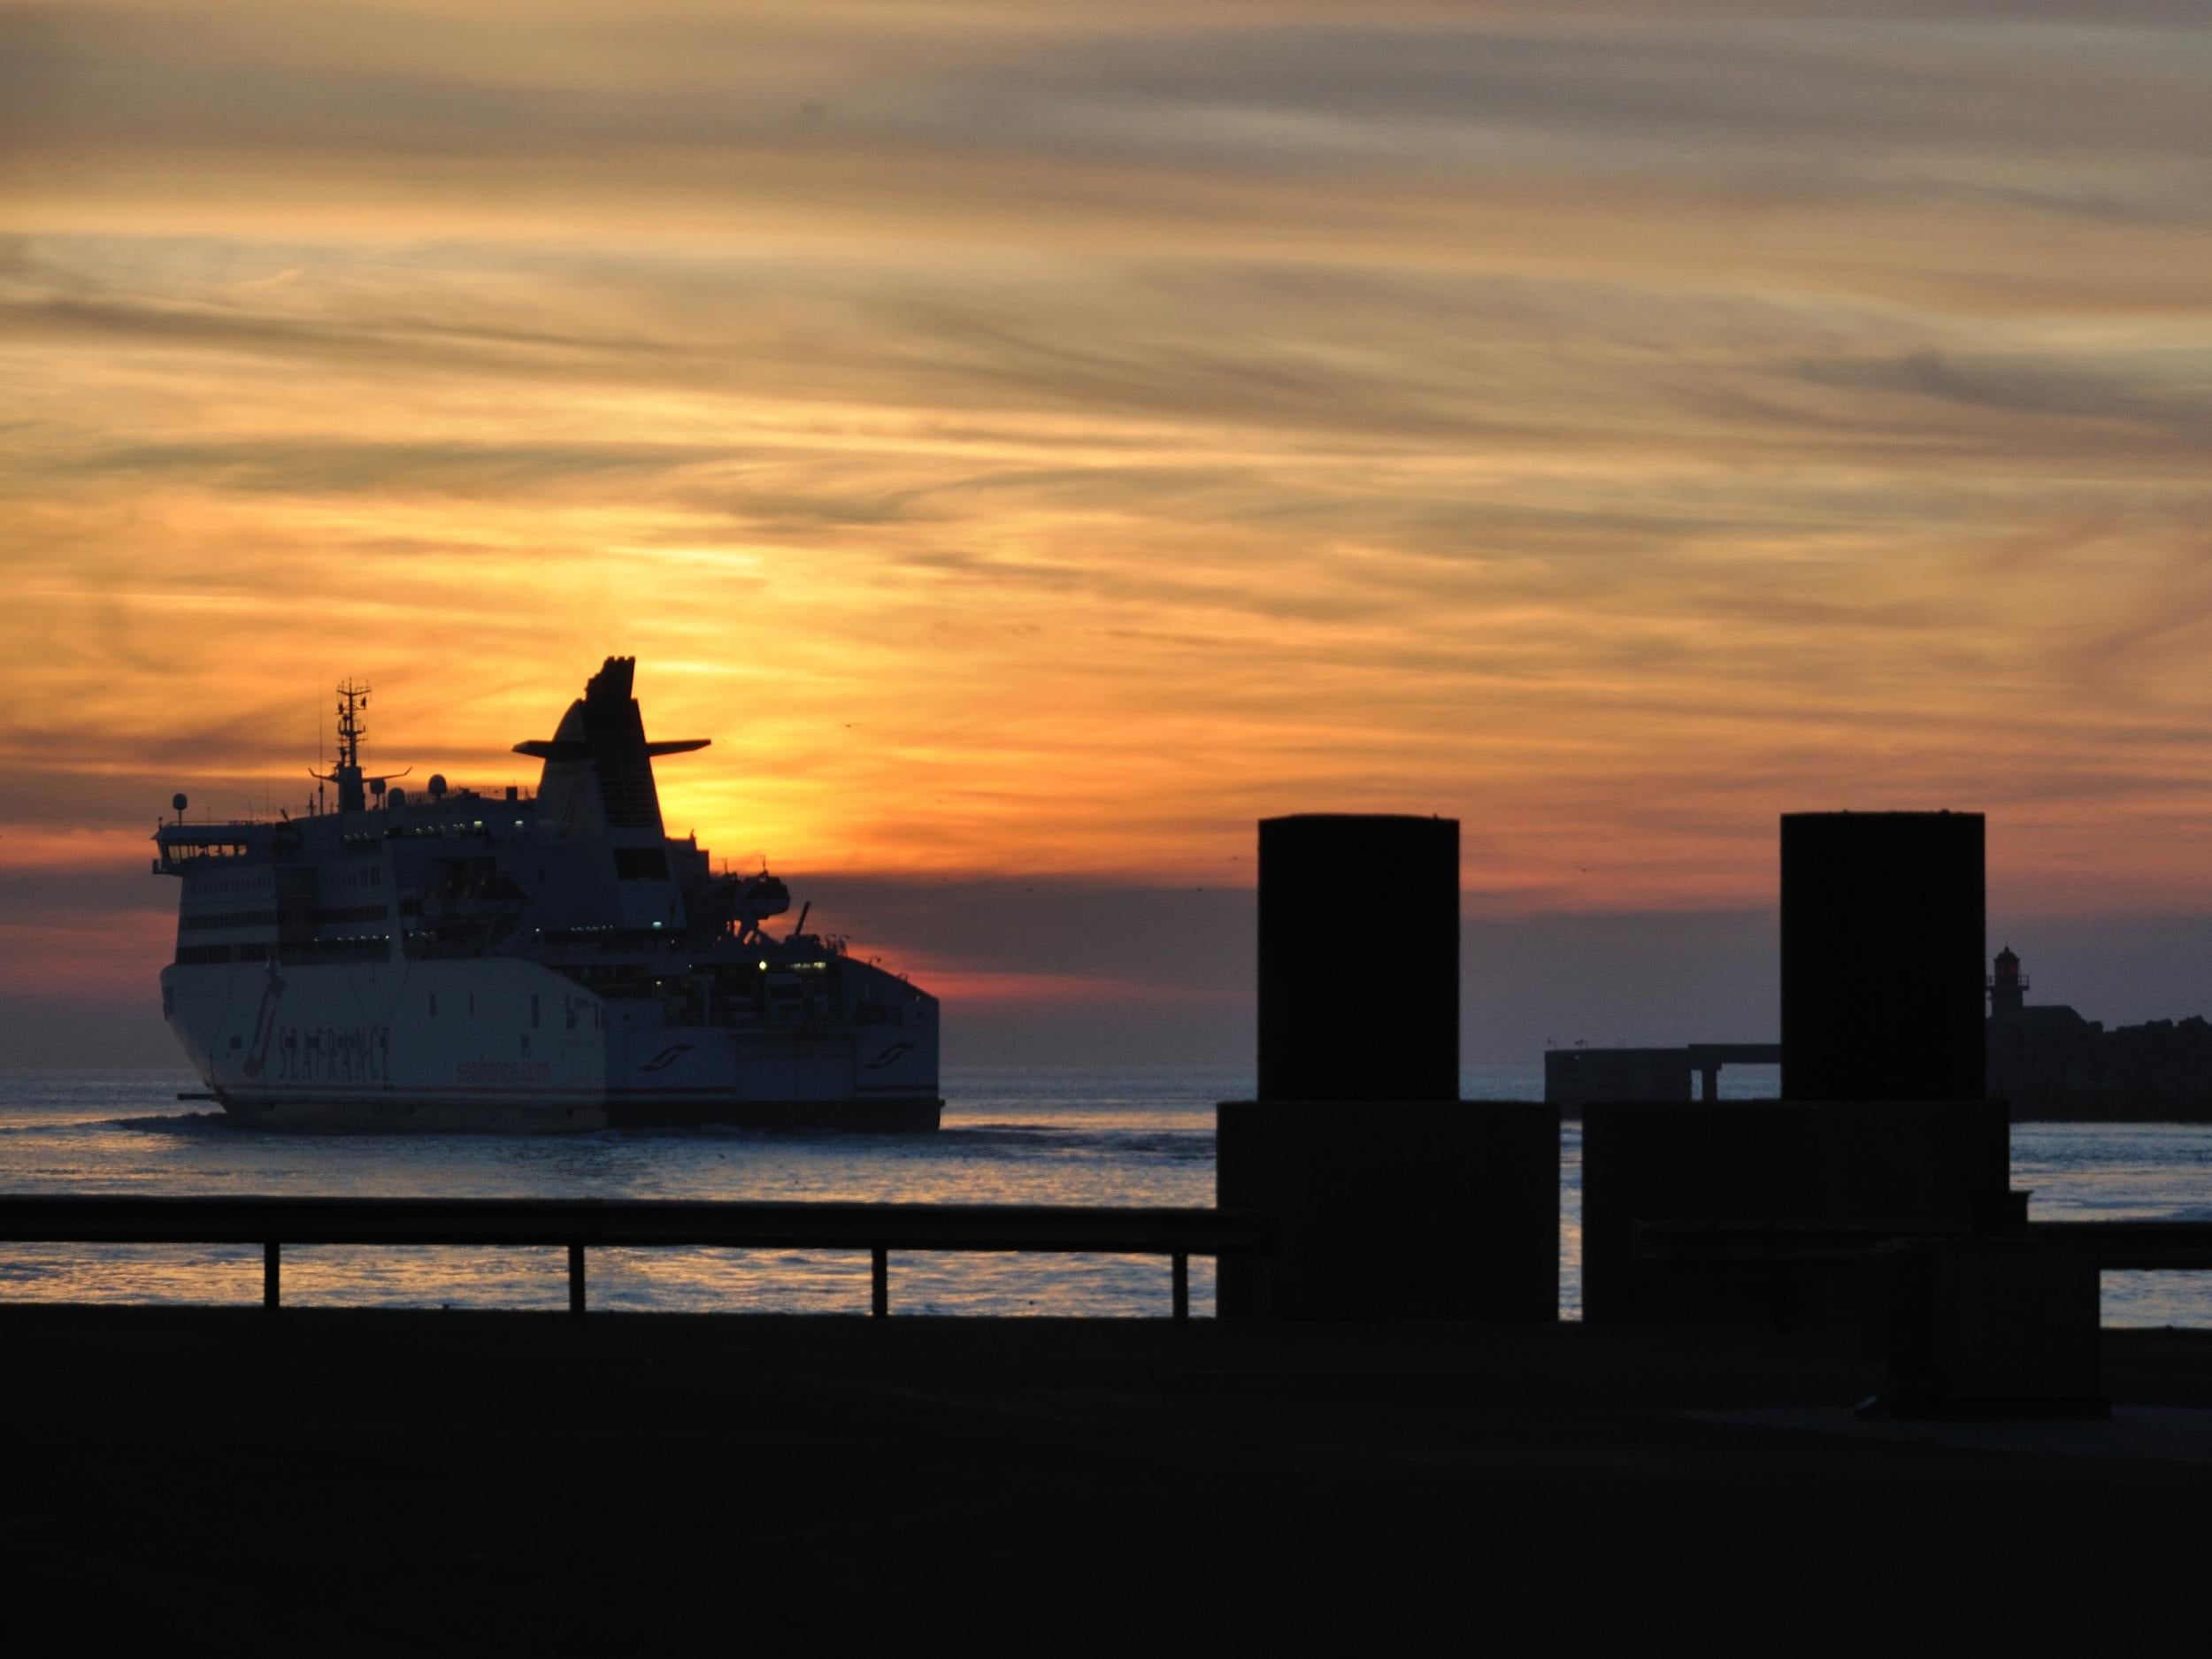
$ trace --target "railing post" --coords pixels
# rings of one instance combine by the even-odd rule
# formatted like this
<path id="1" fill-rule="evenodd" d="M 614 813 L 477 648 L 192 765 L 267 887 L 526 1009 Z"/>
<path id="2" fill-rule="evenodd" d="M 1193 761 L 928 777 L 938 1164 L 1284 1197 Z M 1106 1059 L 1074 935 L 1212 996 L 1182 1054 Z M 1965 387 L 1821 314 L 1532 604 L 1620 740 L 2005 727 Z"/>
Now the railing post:
<path id="1" fill-rule="evenodd" d="M 1171 1257 L 1172 1317 L 1179 1324 L 1188 1320 L 1188 1258 L 1187 1253 L 1176 1252 Z"/>
<path id="2" fill-rule="evenodd" d="M 881 1317 L 887 1316 L 887 1248 L 878 1246 L 872 1249 L 872 1317 Z"/>
<path id="3" fill-rule="evenodd" d="M 279 1308 L 280 1300 L 280 1244 L 274 1240 L 266 1240 L 264 1247 L 264 1274 L 263 1302 L 265 1309 L 273 1310 Z"/>
<path id="4" fill-rule="evenodd" d="M 568 1245 L 569 1310 L 573 1316 L 580 1316 L 586 1312 L 586 1269 L 584 1247 L 578 1242 Z"/>

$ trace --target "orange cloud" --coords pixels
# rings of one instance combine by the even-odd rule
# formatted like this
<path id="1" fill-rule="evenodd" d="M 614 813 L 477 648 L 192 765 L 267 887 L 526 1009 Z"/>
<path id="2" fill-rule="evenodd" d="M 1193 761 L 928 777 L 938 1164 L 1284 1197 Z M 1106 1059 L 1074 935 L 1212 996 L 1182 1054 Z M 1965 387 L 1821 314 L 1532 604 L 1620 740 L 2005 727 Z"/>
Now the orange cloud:
<path id="1" fill-rule="evenodd" d="M 1494 914 L 1758 905 L 1770 899 L 1773 815 L 1797 807 L 1954 804 L 1992 811 L 1999 879 L 2054 909 L 2212 905 L 2212 696 L 2197 669 L 2212 641 L 2205 529 L 2208 56 L 2193 34 L 2106 18 L 2059 35 L 1901 6 L 1853 26 L 1772 21 L 1753 7 L 1306 9 L 1180 6 L 1085 27 L 1024 11 L 772 8 L 729 22 L 667 5 L 422 7 L 84 8 L 11 19 L 0 97 L 0 369 L 11 391 L 0 467 L 0 815 L 58 867 L 138 871 L 135 837 L 177 787 L 224 813 L 297 802 L 335 678 L 373 680 L 372 752 L 476 782 L 527 779 L 508 744 L 541 735 L 602 654 L 634 650 L 653 726 L 717 746 L 664 769 L 672 828 L 798 872 L 953 877 L 1038 871 L 1173 887 L 1222 883 L 1264 813 L 1321 807 L 1458 814 L 1471 901 Z M 1027 972 L 974 961 L 973 995 L 1026 995 Z M 88 912 L 142 901 L 73 887 Z"/>

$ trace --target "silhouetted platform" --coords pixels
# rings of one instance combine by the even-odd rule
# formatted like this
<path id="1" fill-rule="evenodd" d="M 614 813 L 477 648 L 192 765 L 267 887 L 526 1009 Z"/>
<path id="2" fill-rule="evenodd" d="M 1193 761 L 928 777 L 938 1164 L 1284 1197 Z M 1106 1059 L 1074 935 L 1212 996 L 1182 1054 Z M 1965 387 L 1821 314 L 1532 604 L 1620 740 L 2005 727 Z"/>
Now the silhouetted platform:
<path id="1" fill-rule="evenodd" d="M 1544 1053 L 1545 1101 L 1576 1112 L 1585 1104 L 1598 1102 L 1698 1099 L 1717 1100 L 1720 1070 L 1730 1065 L 1778 1065 L 1782 1053 L 1779 1043 L 1701 1042 L 1666 1048 L 1548 1048 Z"/>
<path id="2" fill-rule="evenodd" d="M 0 1589 L 17 1639 L 58 1630 L 72 1649 L 288 1653 L 816 1650 L 1130 1652 L 1586 1650 L 1600 1642 L 1770 1652 L 2115 1648 L 2194 1618 L 2204 1492 L 2212 1479 L 2212 1333 L 2108 1333 L 2111 1423 L 1902 1425 L 1855 1419 L 1848 1402 L 1871 1386 L 1854 1336 L 1536 1327 L 963 1320 L 14 1307 L 0 1308 L 0 1390 L 12 1442 L 0 1516 Z"/>

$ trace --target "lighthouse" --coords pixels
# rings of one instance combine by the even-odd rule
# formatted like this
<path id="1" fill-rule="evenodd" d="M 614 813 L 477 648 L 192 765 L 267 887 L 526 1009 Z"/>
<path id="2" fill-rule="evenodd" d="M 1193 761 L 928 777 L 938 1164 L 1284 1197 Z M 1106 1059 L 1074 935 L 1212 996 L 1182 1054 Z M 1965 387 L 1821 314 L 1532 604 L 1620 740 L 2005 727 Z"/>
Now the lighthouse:
<path id="1" fill-rule="evenodd" d="M 2029 979 L 2021 971 L 2021 959 L 2008 945 L 2001 949 L 1993 962 L 1993 973 L 1989 982 L 1990 1010 L 1992 1018 L 2018 1018 L 2024 1010 L 2024 994 L 2030 985 Z"/>

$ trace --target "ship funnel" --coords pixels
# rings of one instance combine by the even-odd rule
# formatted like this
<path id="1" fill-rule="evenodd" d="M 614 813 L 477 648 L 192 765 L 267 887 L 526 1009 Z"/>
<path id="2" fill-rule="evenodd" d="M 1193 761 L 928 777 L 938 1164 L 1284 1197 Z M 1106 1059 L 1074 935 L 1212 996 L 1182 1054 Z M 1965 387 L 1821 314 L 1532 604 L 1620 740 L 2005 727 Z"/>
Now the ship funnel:
<path id="1" fill-rule="evenodd" d="M 640 708 L 633 695 L 635 658 L 611 656 L 587 684 L 585 695 L 570 705 L 551 740 L 534 740 L 514 745 L 514 751 L 544 761 L 540 786 L 541 810 L 552 821 L 575 830 L 598 822 L 610 831 L 645 831 L 658 838 L 663 833 L 663 820 L 651 765 L 653 757 L 706 748 L 709 739 L 647 741 Z"/>

